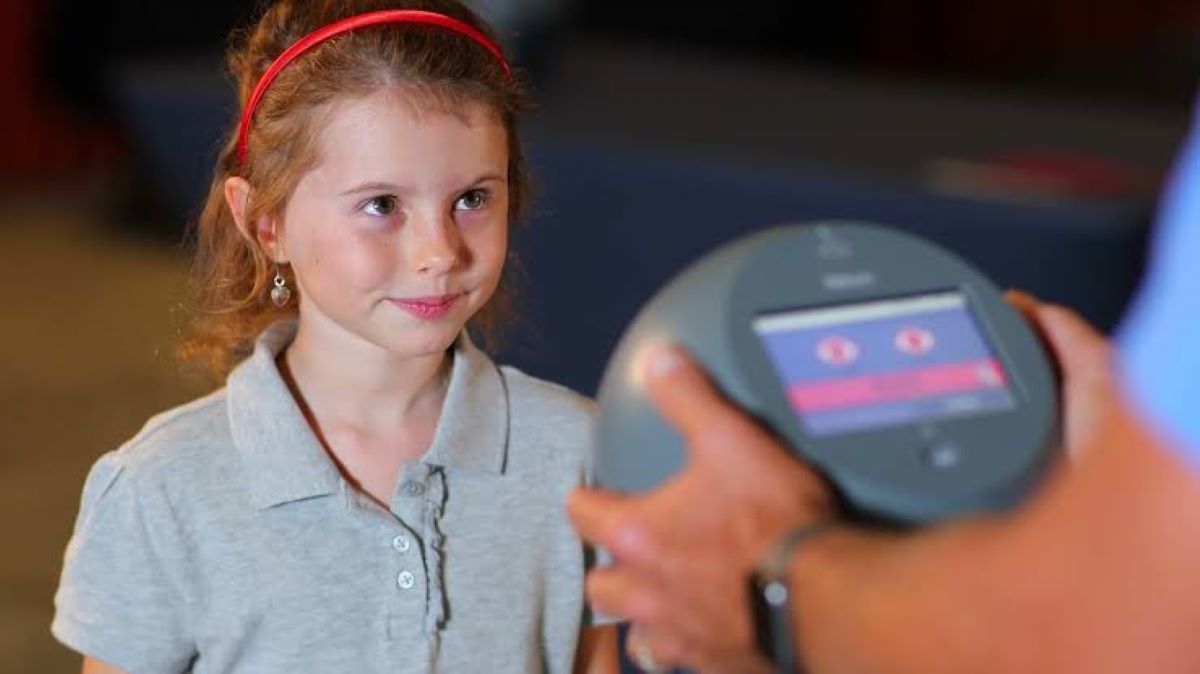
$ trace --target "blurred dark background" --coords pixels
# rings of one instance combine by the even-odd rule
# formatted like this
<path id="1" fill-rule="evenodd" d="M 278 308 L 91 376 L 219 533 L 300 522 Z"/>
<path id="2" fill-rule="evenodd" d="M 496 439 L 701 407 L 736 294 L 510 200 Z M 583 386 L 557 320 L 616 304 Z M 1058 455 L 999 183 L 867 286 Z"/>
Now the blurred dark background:
<path id="1" fill-rule="evenodd" d="M 928 236 L 975 262 L 1003 286 L 1017 286 L 1076 308 L 1105 329 L 1114 328 L 1140 273 L 1156 196 L 1186 127 L 1200 69 L 1200 0 L 895 0 L 688 2 L 641 0 L 478 0 L 537 84 L 540 109 L 526 124 L 525 137 L 540 193 L 532 223 L 516 237 L 525 275 L 524 320 L 501 359 L 591 394 L 620 331 L 643 301 L 681 265 L 724 241 L 771 224 L 827 218 L 872 220 Z M 234 118 L 232 91 L 221 70 L 225 36 L 257 14 L 251 2 L 162 3 L 145 1 L 7 0 L 0 4 L 0 123 L 9 134 L 0 145 L 0 282 L 7 308 L 0 327 L 0 412 L 5 431 L 0 453 L 0 513 L 9 544 L 0 564 L 0 661 L 6 671 L 74 671 L 79 660 L 50 639 L 51 597 L 86 469 L 95 457 L 132 435 L 149 415 L 200 394 L 208 385 L 181 373 L 171 351 L 186 321 L 183 231 L 206 188 L 215 146 Z"/>

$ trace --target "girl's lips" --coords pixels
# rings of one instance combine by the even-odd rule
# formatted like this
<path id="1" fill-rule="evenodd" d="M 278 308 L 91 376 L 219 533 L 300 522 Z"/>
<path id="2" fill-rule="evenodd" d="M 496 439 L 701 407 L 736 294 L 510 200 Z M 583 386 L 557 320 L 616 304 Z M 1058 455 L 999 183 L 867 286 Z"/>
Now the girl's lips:
<path id="1" fill-rule="evenodd" d="M 437 319 L 448 313 L 454 304 L 462 295 L 462 293 L 449 295 L 395 299 L 390 300 L 394 305 L 421 319 Z"/>

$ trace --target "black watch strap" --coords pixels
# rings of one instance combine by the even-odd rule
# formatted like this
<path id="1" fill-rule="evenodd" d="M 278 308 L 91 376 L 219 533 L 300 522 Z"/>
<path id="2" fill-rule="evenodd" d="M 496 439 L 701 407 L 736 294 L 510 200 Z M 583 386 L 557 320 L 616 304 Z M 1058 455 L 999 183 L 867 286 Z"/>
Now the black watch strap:
<path id="1" fill-rule="evenodd" d="M 777 672 L 791 674 L 802 671 L 802 663 L 792 629 L 791 606 L 791 591 L 788 581 L 788 571 L 791 559 L 800 546 L 812 538 L 829 530 L 834 524 L 829 521 L 822 521 L 797 527 L 789 532 L 774 544 L 756 568 L 751 580 L 752 609 L 759 649 Z"/>

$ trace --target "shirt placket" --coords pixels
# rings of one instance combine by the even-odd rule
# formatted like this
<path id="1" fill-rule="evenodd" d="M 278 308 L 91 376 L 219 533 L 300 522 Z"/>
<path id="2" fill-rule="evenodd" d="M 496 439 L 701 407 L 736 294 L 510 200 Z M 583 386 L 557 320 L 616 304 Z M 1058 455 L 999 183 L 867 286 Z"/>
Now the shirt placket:
<path id="1" fill-rule="evenodd" d="M 431 671 L 429 655 L 431 651 L 425 629 L 429 608 L 428 575 L 425 569 L 425 547 L 420 506 L 402 502 L 404 507 L 387 510 L 359 491 L 351 488 L 348 500 L 351 508 L 366 520 L 374 555 L 382 559 L 382 563 L 374 566 L 381 575 L 376 579 L 381 608 L 382 656 L 386 662 L 396 665 L 388 671 L 419 672 Z M 409 488 L 414 495 L 403 500 L 420 502 L 424 492 L 423 486 Z"/>
<path id="2" fill-rule="evenodd" d="M 435 665 L 440 641 L 439 635 L 446 613 L 441 570 L 442 535 L 440 521 L 445 495 L 443 476 L 440 468 L 414 461 L 401 469 L 391 507 L 390 539 L 386 542 L 393 560 L 391 590 L 395 597 L 387 622 L 387 636 L 392 643 L 423 643 L 427 661 L 431 669 Z M 415 655 L 409 650 L 404 656 L 407 661 Z"/>

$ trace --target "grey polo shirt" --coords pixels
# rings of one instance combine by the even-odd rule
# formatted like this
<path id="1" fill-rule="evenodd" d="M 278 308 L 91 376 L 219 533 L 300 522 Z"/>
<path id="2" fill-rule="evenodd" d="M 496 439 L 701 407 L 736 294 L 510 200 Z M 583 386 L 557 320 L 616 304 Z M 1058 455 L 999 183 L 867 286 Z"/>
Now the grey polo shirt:
<path id="1" fill-rule="evenodd" d="M 496 366 L 464 336 L 457 342 L 443 411 L 428 453 L 402 470 L 388 510 L 349 486 L 311 431 L 275 366 L 275 357 L 294 335 L 295 323 L 277 323 L 260 336 L 253 355 L 230 375 L 225 389 L 156 417 L 126 445 L 99 458 L 86 480 L 75 530 L 66 552 L 52 633 L 70 648 L 133 672 L 570 672 L 580 627 L 590 621 L 582 598 L 586 551 L 568 524 L 563 505 L 570 489 L 583 482 L 593 406 L 588 399 L 510 368 Z"/>

